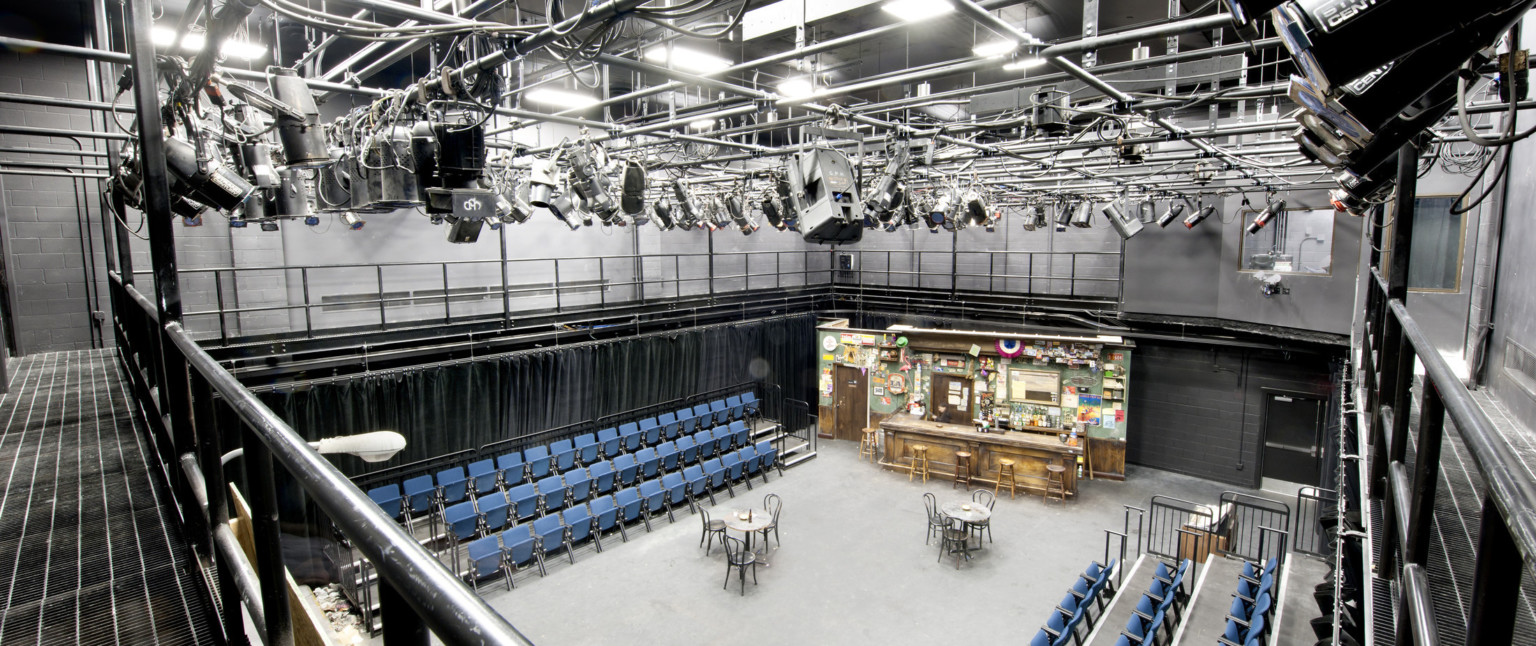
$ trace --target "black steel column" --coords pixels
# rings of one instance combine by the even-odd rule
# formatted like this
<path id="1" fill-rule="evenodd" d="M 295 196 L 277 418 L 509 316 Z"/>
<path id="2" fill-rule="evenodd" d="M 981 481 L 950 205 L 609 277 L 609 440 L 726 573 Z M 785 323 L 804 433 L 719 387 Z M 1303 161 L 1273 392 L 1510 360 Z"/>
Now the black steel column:
<path id="1" fill-rule="evenodd" d="M 429 642 L 429 634 L 424 623 L 398 591 L 392 585 L 380 578 L 379 583 L 380 613 L 382 620 L 382 635 L 385 646 L 426 646 Z"/>
<path id="2" fill-rule="evenodd" d="M 1521 554 L 1513 540 L 1496 504 L 1491 497 L 1486 497 L 1483 505 L 1466 642 L 1467 646 L 1504 646 L 1513 643 L 1513 631 L 1520 592 L 1520 583 L 1523 571 Z"/>
<path id="3" fill-rule="evenodd" d="M 1445 415 L 1444 403 L 1436 386 L 1426 380 L 1421 402 L 1415 464 L 1412 477 L 1413 497 L 1408 513 L 1408 527 L 1399 532 L 1403 542 L 1404 564 L 1413 563 L 1427 566 L 1435 499 L 1437 493 L 1438 475 Z"/>
<path id="4" fill-rule="evenodd" d="M 151 13 L 147 0 L 130 0 L 128 7 L 129 22 L 128 37 L 133 76 L 142 173 L 143 207 L 148 230 L 160 329 L 154 331 L 159 340 L 158 380 L 161 414 L 171 417 L 170 430 L 173 456 L 194 451 L 194 441 L 190 425 L 189 397 L 185 362 L 179 355 L 172 357 L 164 356 L 175 346 L 165 335 L 163 325 L 181 320 L 182 308 L 176 265 L 170 196 L 158 96 L 158 78 L 151 32 Z M 184 507 L 192 502 L 184 478 L 174 476 L 170 479 L 182 508 L 182 519 L 201 523 L 200 514 L 187 514 Z"/>
<path id="5" fill-rule="evenodd" d="M 1390 459 L 1401 460 L 1407 439 L 1398 437 L 1407 433 L 1409 395 L 1412 379 L 1413 353 L 1409 351 L 1399 323 L 1388 311 L 1389 303 L 1394 300 L 1406 303 L 1408 269 L 1415 209 L 1418 149 L 1408 143 L 1400 149 L 1398 158 L 1397 191 L 1394 203 L 1392 249 L 1389 268 L 1386 274 L 1387 290 L 1383 306 L 1381 351 L 1376 360 L 1381 374 L 1376 400 L 1377 412 L 1373 416 L 1373 445 L 1377 448 L 1371 457 L 1370 481 L 1373 497 L 1382 497 L 1386 490 L 1387 465 Z M 1380 441 L 1387 432 L 1379 412 L 1384 403 L 1390 403 L 1392 412 L 1391 447 L 1382 446 Z"/>
<path id="6" fill-rule="evenodd" d="M 245 493 L 251 506 L 253 535 L 256 555 L 255 565 L 261 585 L 261 593 L 269 646 L 293 646 L 292 621 L 288 597 L 286 570 L 280 543 L 280 527 L 271 453 L 256 434 L 242 424 L 244 453 L 243 458 L 249 491 Z"/>

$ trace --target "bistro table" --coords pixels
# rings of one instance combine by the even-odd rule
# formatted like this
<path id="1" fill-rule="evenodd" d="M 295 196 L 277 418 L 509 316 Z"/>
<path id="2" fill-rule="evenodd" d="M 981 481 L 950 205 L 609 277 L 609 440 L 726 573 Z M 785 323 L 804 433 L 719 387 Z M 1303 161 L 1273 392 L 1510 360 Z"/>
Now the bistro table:
<path id="1" fill-rule="evenodd" d="M 723 520 L 726 526 L 730 529 L 745 533 L 745 541 L 746 549 L 751 551 L 753 547 L 753 535 L 773 523 L 773 515 L 767 511 L 749 510 L 734 510 L 724 515 Z M 766 548 L 755 552 L 758 564 L 764 567 L 770 567 L 768 560 L 768 550 Z"/>
<path id="2" fill-rule="evenodd" d="M 941 505 L 941 511 L 947 516 L 962 521 L 967 525 L 966 530 L 969 536 L 971 524 L 987 522 L 992 513 L 986 505 L 969 499 L 962 499 L 946 502 Z M 970 558 L 969 538 L 967 538 L 964 550 L 966 558 Z"/>

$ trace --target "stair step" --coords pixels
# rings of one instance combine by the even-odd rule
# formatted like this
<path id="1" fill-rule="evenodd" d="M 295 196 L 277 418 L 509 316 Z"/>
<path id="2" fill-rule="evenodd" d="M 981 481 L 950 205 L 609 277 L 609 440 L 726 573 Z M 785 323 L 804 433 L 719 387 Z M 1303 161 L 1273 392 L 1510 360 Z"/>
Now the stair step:
<path id="1" fill-rule="evenodd" d="M 812 452 L 804 453 L 783 461 L 782 465 L 786 468 L 791 468 L 800 463 L 813 459 L 818 455 L 813 450 Z"/>

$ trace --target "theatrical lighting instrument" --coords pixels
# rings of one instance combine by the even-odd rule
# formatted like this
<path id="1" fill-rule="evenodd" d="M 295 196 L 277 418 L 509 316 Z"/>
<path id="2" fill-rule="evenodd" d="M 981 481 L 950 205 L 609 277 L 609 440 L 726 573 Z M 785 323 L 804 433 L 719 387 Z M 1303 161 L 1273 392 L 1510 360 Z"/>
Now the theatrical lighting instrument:
<path id="1" fill-rule="evenodd" d="M 253 185 L 214 155 L 208 155 L 203 160 L 193 145 L 179 138 L 170 137 L 165 140 L 165 160 L 172 179 L 172 192 L 207 206 L 223 211 L 228 212 L 242 205 L 256 190 Z"/>
<path id="2" fill-rule="evenodd" d="M 548 208 L 557 187 L 556 175 L 559 151 L 544 158 L 537 158 L 532 162 L 529 180 L 530 186 L 529 203 L 535 207 Z"/>
<path id="3" fill-rule="evenodd" d="M 1155 205 L 1150 198 L 1139 203 L 1137 209 L 1137 217 L 1140 222 L 1144 224 L 1152 224 L 1156 219 Z"/>
<path id="4" fill-rule="evenodd" d="M 874 188 L 865 205 L 866 210 L 883 222 L 890 222 L 893 208 L 899 203 L 900 183 L 910 161 L 911 153 L 906 141 L 899 141 L 891 155 L 880 178 L 876 181 Z"/>
<path id="5" fill-rule="evenodd" d="M 1266 208 L 1256 216 L 1255 220 L 1248 226 L 1246 230 L 1249 235 L 1256 234 L 1268 224 L 1274 218 L 1281 215 L 1285 212 L 1286 202 L 1282 200 L 1268 204 Z"/>
<path id="6" fill-rule="evenodd" d="M 1179 217 L 1183 213 L 1184 205 L 1180 203 L 1175 202 L 1170 204 L 1170 208 L 1157 218 L 1157 223 L 1160 228 L 1165 228 Z"/>
<path id="7" fill-rule="evenodd" d="M 942 191 L 927 210 L 930 215 L 930 229 L 936 226 L 953 229 L 954 196 L 952 192 Z"/>
<path id="8" fill-rule="evenodd" d="M 243 219 L 238 217 L 234 217 L 229 220 L 229 226 L 232 228 L 247 228 L 247 222 Z"/>
<path id="9" fill-rule="evenodd" d="M 1058 232 L 1064 232 L 1073 219 L 1078 208 L 1076 203 L 1063 203 L 1058 205 L 1058 211 L 1055 220 L 1055 230 Z"/>
<path id="10" fill-rule="evenodd" d="M 515 190 L 508 191 L 501 196 L 507 203 L 507 210 L 500 214 L 504 220 L 520 224 L 526 222 L 532 217 L 534 208 L 528 201 L 527 197 L 530 191 L 529 184 L 523 183 L 517 186 Z"/>
<path id="11" fill-rule="evenodd" d="M 260 222 L 260 227 L 262 231 L 271 232 L 275 232 L 279 230 L 279 226 L 276 221 L 268 220 Z"/>
<path id="12" fill-rule="evenodd" d="M 973 189 L 967 191 L 962 195 L 960 203 L 969 225 L 981 225 L 988 224 L 990 211 L 981 193 Z"/>
<path id="13" fill-rule="evenodd" d="M 1126 214 L 1112 201 L 1102 211 L 1118 235 L 1123 239 L 1128 240 L 1143 230 L 1144 226 L 1139 219 Z"/>
<path id="14" fill-rule="evenodd" d="M 573 231 L 577 230 L 586 223 L 578 212 L 575 205 L 568 195 L 562 194 L 548 202 L 546 208 Z"/>
<path id="15" fill-rule="evenodd" d="M 744 199 L 737 195 L 732 195 L 725 198 L 725 206 L 729 216 L 744 235 L 749 235 L 757 230 L 758 226 L 751 218 Z"/>
<path id="16" fill-rule="evenodd" d="M 403 125 L 396 125 L 371 134 L 365 142 L 357 167 L 358 175 L 365 187 L 367 199 L 360 204 L 355 189 L 352 202 L 359 210 L 380 212 L 423 205 L 411 129 Z"/>
<path id="17" fill-rule="evenodd" d="M 1234 21 L 1245 40 L 1250 40 L 1258 37 L 1258 31 L 1251 23 L 1262 18 L 1272 10 L 1285 2 L 1287 0 L 1225 0 L 1225 4 Z"/>
<path id="18" fill-rule="evenodd" d="M 1215 206 L 1204 206 L 1194 212 L 1183 221 L 1184 226 L 1191 230 L 1216 212 Z"/>
<path id="19" fill-rule="evenodd" d="M 246 143 L 238 146 L 239 155 L 238 160 L 242 165 L 245 177 L 258 188 L 275 188 L 279 182 L 277 170 L 272 163 L 270 146 L 264 143 Z"/>
<path id="20" fill-rule="evenodd" d="M 366 223 L 356 213 L 349 211 L 345 211 L 339 214 L 343 222 L 350 230 L 359 230 L 363 228 Z"/>
<path id="21" fill-rule="evenodd" d="M 656 223 L 661 230 L 668 230 L 674 228 L 674 222 L 671 203 L 666 197 L 662 197 L 653 204 L 653 211 L 656 217 Z"/>
<path id="22" fill-rule="evenodd" d="M 790 158 L 786 164 L 791 197 L 797 217 L 803 222 L 803 239 L 809 242 L 832 244 L 856 242 L 862 238 L 862 206 L 854 173 L 847 157 L 841 152 L 825 148 L 814 148 Z"/>
<path id="23" fill-rule="evenodd" d="M 602 160 L 600 151 L 588 141 L 584 140 L 576 145 L 570 156 L 570 181 L 572 189 L 584 200 L 587 210 L 595 214 L 605 223 L 611 222 L 619 207 L 611 195 L 612 186 L 606 174 L 602 172 Z"/>
<path id="24" fill-rule="evenodd" d="M 674 181 L 672 186 L 675 203 L 673 207 L 674 220 L 677 226 L 686 230 L 698 227 L 701 223 L 703 216 L 700 204 L 693 196 L 692 192 L 683 181 Z"/>
<path id="25" fill-rule="evenodd" d="M 1069 221 L 1071 226 L 1079 228 L 1091 228 L 1092 224 L 1093 204 L 1092 200 L 1085 200 L 1075 210 Z"/>
<path id="26" fill-rule="evenodd" d="M 280 182 L 278 187 L 275 191 L 275 207 L 276 215 L 280 217 L 308 217 L 312 215 L 309 205 L 308 194 L 301 173 L 301 169 L 290 167 L 280 171 Z"/>
<path id="27" fill-rule="evenodd" d="M 765 217 L 771 226 L 779 230 L 786 230 L 787 226 L 784 222 L 779 206 L 778 198 L 771 190 L 765 192 L 760 200 L 761 208 Z"/>
<path id="28" fill-rule="evenodd" d="M 1021 217 L 1023 228 L 1027 231 L 1033 231 L 1044 224 L 1044 218 L 1043 209 L 1037 205 L 1031 205 L 1025 208 L 1022 218 Z"/>
<path id="29" fill-rule="evenodd" d="M 647 173 L 645 168 L 638 160 L 628 159 L 625 163 L 623 174 L 621 205 L 623 212 L 636 220 L 637 224 L 643 224 L 645 209 L 644 197 L 647 186 Z"/>
<path id="30" fill-rule="evenodd" d="M 320 222 L 320 217 L 311 215 L 304 217 L 304 224 L 308 226 L 317 226 Z"/>
<path id="31" fill-rule="evenodd" d="M 274 99 L 286 105 L 294 114 L 279 110 L 275 115 L 276 128 L 283 150 L 287 166 L 306 167 L 324 166 L 333 160 L 325 145 L 319 111 L 312 94 L 304 80 L 295 69 L 277 67 L 269 68 L 268 85 Z"/>

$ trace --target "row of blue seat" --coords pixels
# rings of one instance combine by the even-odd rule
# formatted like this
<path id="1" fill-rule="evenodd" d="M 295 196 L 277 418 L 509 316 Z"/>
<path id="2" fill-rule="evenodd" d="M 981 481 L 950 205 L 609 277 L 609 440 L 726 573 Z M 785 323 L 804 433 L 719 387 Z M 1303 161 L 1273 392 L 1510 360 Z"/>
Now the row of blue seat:
<path id="1" fill-rule="evenodd" d="M 657 448 L 646 447 L 633 454 L 619 454 L 612 459 L 592 462 L 590 469 L 569 465 L 557 472 L 551 472 L 546 462 L 537 483 L 523 484 L 525 472 L 519 471 L 504 455 L 499 461 L 511 470 L 504 471 L 478 465 L 490 465 L 490 460 L 472 463 L 467 474 L 464 468 L 455 467 L 439 472 L 436 477 L 425 475 L 409 479 L 401 486 L 390 484 L 368 490 L 369 498 L 398 520 L 405 514 L 408 520 L 437 511 L 445 514 L 450 505 L 499 493 L 512 494 L 540 484 L 548 486 L 552 478 L 563 479 L 563 474 L 578 473 L 598 482 L 600 494 L 611 489 L 611 478 L 616 476 L 623 485 L 632 482 L 636 477 L 653 478 L 660 472 L 670 472 L 737 447 L 770 448 L 768 440 L 750 445 L 750 430 L 743 421 L 679 437 L 678 441 L 665 440 Z M 548 506 L 541 501 L 540 510 L 557 509 L 564 504 Z M 502 473 L 517 474 L 517 478 L 502 477 Z M 581 478 L 572 487 L 580 487 Z"/>
<path id="2" fill-rule="evenodd" d="M 1134 646 L 1159 643 L 1159 635 L 1172 636 L 1173 628 L 1182 618 L 1182 610 L 1189 596 L 1184 586 L 1193 569 L 1193 560 L 1185 559 L 1172 571 L 1164 562 L 1158 562 L 1153 575 L 1154 579 L 1140 599 L 1116 642 L 1116 646 Z M 1168 625 L 1167 619 L 1170 612 L 1174 615 L 1174 624 Z M 1161 640 L 1166 643 L 1169 639 L 1165 638 Z"/>
<path id="3" fill-rule="evenodd" d="M 1092 561 L 1069 589 L 1059 605 L 1052 611 L 1045 624 L 1032 639 L 1031 646 L 1063 646 L 1071 641 L 1081 643 L 1079 629 L 1085 626 L 1090 632 L 1096 619 L 1094 613 L 1102 613 L 1108 599 L 1113 597 L 1115 591 L 1110 579 L 1119 561 L 1111 559 L 1107 566 Z"/>
<path id="4" fill-rule="evenodd" d="M 1224 632 L 1219 641 L 1222 646 L 1264 646 L 1267 640 L 1270 615 L 1273 610 L 1273 591 L 1279 563 L 1278 558 L 1271 558 L 1262 569 L 1255 568 L 1251 563 L 1245 563 L 1227 616 Z"/>
<path id="5" fill-rule="evenodd" d="M 723 486 L 735 497 L 733 481 L 744 480 L 750 489 L 752 475 L 759 472 L 767 483 L 767 470 L 778 467 L 777 452 L 764 441 L 758 447 L 750 446 L 686 469 L 621 489 L 611 495 L 597 495 L 588 502 L 574 504 L 563 510 L 539 516 L 526 524 L 515 523 L 502 531 L 496 521 L 508 522 L 506 500 L 492 506 L 500 516 L 488 518 L 483 515 L 467 519 L 467 524 L 457 526 L 449 520 L 453 536 L 460 539 L 477 534 L 484 535 L 466 544 L 472 582 L 501 573 L 506 575 L 508 588 L 514 587 L 511 574 L 532 560 L 537 562 L 542 577 L 546 573 L 545 557 L 564 549 L 571 563 L 575 564 L 574 547 L 591 538 L 602 552 L 602 535 L 616 528 L 627 543 L 627 525 L 641 520 L 649 533 L 652 529 L 650 519 L 664 512 L 670 522 L 676 522 L 674 508 L 686 504 L 692 514 L 705 495 L 715 504 L 714 492 Z M 457 542 L 452 545 L 454 565 L 458 571 Z"/>

